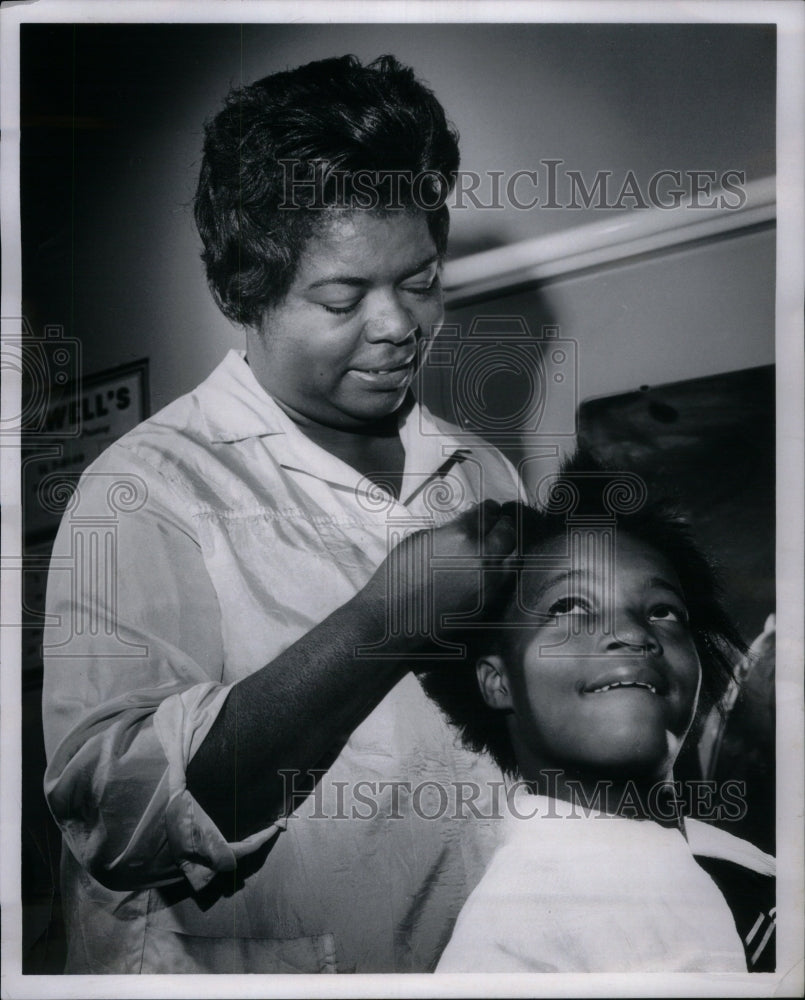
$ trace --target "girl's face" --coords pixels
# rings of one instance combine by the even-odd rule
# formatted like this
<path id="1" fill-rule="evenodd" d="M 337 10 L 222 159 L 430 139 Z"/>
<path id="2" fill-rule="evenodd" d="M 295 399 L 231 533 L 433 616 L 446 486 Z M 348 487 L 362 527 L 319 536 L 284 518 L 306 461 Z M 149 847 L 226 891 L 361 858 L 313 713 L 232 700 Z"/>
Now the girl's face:
<path id="1" fill-rule="evenodd" d="M 510 664 L 495 656 L 479 663 L 479 678 L 496 676 L 497 694 L 481 682 L 492 707 L 510 708 L 510 735 L 526 778 L 547 767 L 615 779 L 663 779 L 671 777 L 671 768 L 691 724 L 698 699 L 701 670 L 679 581 L 665 558 L 644 543 L 620 534 L 610 558 L 599 558 L 607 550 L 601 533 L 590 533 L 599 543 L 571 569 L 540 571 L 529 613 L 536 616 L 520 643 L 520 653 Z M 540 554 L 560 556 L 565 553 L 566 539 L 557 537 Z"/>
<path id="2" fill-rule="evenodd" d="M 443 318 L 439 257 L 423 212 L 398 212 L 382 217 L 358 211 L 334 216 L 307 242 L 293 284 L 284 300 L 265 314 L 262 331 L 249 333 L 248 359 L 261 385 L 293 415 L 325 426 L 345 429 L 358 428 L 388 416 L 400 406 L 415 375 L 419 341 L 434 336 Z"/>

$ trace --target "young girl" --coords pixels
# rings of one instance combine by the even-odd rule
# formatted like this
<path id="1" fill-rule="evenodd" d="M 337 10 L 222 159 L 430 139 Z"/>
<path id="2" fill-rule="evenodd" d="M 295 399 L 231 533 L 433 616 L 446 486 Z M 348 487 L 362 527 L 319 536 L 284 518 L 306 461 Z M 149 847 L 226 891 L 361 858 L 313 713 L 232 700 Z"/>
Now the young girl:
<path id="1" fill-rule="evenodd" d="M 608 474 L 576 462 L 560 479 L 554 498 L 573 492 L 578 499 L 570 515 L 514 507 L 522 545 L 516 584 L 489 614 L 497 624 L 476 635 L 470 669 L 442 668 L 423 681 L 469 747 L 490 753 L 517 782 L 508 794 L 502 845 L 462 911 L 436 971 L 471 972 L 765 971 L 773 968 L 773 858 L 720 828 L 682 814 L 681 787 L 673 778 L 674 763 L 699 711 L 717 703 L 729 681 L 731 657 L 744 643 L 718 603 L 713 573 L 681 522 L 665 507 L 655 503 L 618 516 L 606 510 Z M 707 817 L 728 816 L 741 802 L 709 800 Z"/>

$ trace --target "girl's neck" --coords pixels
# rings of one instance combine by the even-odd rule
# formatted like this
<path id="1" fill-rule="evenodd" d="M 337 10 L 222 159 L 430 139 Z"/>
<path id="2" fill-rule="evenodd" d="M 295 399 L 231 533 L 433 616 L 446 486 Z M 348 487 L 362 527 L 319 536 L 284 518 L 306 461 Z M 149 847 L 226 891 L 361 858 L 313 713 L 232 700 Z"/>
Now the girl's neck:
<path id="1" fill-rule="evenodd" d="M 683 829 L 683 817 L 680 801 L 672 775 L 665 779 L 629 778 L 614 779 L 553 769 L 543 769 L 525 779 L 534 792 L 570 803 L 581 812 L 589 811 L 605 813 L 633 819 L 649 819 L 663 826 Z"/>

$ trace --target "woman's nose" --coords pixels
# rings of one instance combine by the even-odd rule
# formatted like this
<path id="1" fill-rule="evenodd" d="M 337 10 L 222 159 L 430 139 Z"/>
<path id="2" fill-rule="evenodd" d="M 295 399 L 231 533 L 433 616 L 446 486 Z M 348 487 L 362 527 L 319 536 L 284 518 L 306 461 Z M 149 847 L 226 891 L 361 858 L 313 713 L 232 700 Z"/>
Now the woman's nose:
<path id="1" fill-rule="evenodd" d="M 413 340 L 418 326 L 417 322 L 394 293 L 390 293 L 377 298 L 370 313 L 367 317 L 364 330 L 366 339 L 372 342 L 389 341 L 396 344 L 404 343 L 409 339 Z"/>

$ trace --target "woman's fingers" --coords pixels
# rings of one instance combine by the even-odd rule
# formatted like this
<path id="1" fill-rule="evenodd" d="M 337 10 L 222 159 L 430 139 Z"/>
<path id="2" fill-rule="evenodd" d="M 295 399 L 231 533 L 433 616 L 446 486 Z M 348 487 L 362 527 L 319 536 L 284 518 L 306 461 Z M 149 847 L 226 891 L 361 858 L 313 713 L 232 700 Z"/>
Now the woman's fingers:
<path id="1" fill-rule="evenodd" d="M 478 555 L 487 556 L 508 555 L 513 549 L 516 542 L 516 512 L 514 503 L 501 504 L 493 500 L 485 500 L 480 504 L 472 507 L 457 518 L 455 523 L 462 523 L 473 543 L 477 544 L 480 537 L 482 544 L 474 550 Z"/>
<path id="2" fill-rule="evenodd" d="M 507 556 L 514 551 L 516 544 L 516 524 L 514 518 L 506 513 L 499 513 L 496 522 L 484 537 L 484 555 Z"/>

